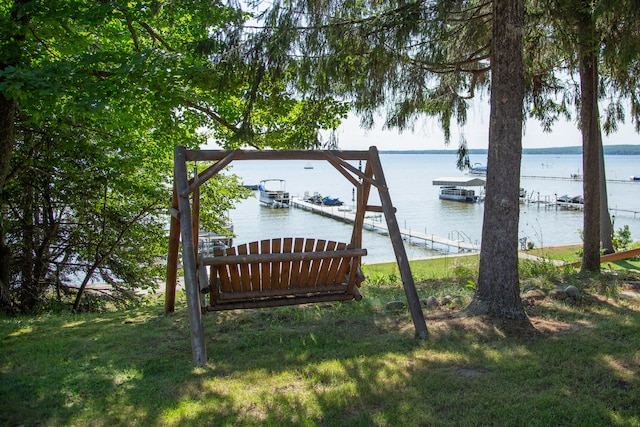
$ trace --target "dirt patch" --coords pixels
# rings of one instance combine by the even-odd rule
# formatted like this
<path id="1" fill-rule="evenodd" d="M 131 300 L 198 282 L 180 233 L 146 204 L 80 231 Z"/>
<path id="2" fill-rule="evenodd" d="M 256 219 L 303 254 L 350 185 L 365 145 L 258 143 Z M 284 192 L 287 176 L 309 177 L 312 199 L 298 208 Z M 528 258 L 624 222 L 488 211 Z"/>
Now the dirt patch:
<path id="1" fill-rule="evenodd" d="M 640 310 L 640 292 L 630 286 L 625 286 L 618 293 L 617 298 L 593 293 L 582 293 L 578 301 L 571 304 L 567 304 L 548 297 L 536 301 L 527 309 L 528 315 L 528 320 L 520 321 L 496 319 L 489 316 L 467 316 L 464 310 L 449 311 L 437 311 L 426 313 L 427 326 L 430 332 L 447 334 L 465 332 L 490 338 L 506 337 L 532 339 L 571 332 L 590 327 L 590 321 L 572 316 L 568 319 L 563 319 L 553 314 L 559 303 L 561 309 L 576 310 L 584 310 L 585 315 L 595 309 L 599 311 L 609 309 L 614 310 L 623 306 L 627 309 Z"/>
<path id="2" fill-rule="evenodd" d="M 481 316 L 467 316 L 464 311 L 448 312 L 432 313 L 425 317 L 429 331 L 435 334 L 451 335 L 470 334 L 474 336 L 482 336 L 488 339 L 501 339 L 509 337 L 526 338 L 534 338 L 540 336 L 540 332 L 536 330 L 529 321 L 515 321 L 511 320 L 507 321 L 493 318 L 485 315 Z"/>
<path id="3" fill-rule="evenodd" d="M 569 323 L 558 320 L 550 319 L 546 319 L 542 317 L 529 317 L 532 324 L 541 334 L 546 335 L 551 335 L 564 332 L 568 332 L 575 329 L 577 325 L 573 325 Z"/>

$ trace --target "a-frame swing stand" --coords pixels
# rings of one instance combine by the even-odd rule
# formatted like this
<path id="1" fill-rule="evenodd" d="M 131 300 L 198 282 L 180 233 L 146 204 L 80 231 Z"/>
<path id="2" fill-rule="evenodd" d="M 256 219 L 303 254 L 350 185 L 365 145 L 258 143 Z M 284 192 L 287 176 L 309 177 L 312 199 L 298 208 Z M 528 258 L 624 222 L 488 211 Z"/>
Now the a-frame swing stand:
<path id="1" fill-rule="evenodd" d="M 384 214 L 417 337 L 425 339 L 428 335 L 426 324 L 382 168 L 377 149 L 373 146 L 367 151 L 249 151 L 187 150 L 179 145 L 174 152 L 174 179 L 165 299 L 165 313 L 174 312 L 175 303 L 180 240 L 182 240 L 182 261 L 189 316 L 193 360 L 196 365 L 203 366 L 207 360 L 202 316 L 205 311 L 300 304 L 310 302 L 361 299 L 358 286 L 362 280 L 360 261 L 366 250 L 362 248 L 362 233 L 366 211 L 380 212 Z M 351 240 L 348 244 L 321 240 L 288 237 L 254 242 L 226 250 L 213 256 L 199 256 L 197 243 L 199 227 L 199 187 L 234 161 L 240 160 L 327 160 L 357 189 L 355 217 Z M 216 162 L 189 180 L 187 166 L 190 161 Z M 367 205 L 372 186 L 378 190 L 381 206 Z M 347 161 L 365 161 L 364 172 Z M 207 292 L 210 296 L 206 303 Z"/>

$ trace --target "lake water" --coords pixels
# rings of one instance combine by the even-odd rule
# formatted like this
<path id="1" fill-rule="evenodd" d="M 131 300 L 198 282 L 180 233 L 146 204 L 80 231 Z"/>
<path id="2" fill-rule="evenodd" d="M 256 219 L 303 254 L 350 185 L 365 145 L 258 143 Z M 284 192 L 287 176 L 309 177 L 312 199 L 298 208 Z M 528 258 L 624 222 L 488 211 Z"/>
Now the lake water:
<path id="1" fill-rule="evenodd" d="M 396 154 L 382 153 L 380 157 L 400 228 L 433 235 L 480 244 L 484 205 L 445 201 L 438 198 L 439 187 L 432 185 L 432 180 L 442 176 L 465 176 L 455 168 L 456 154 Z M 276 237 L 313 237 L 349 242 L 351 234 L 351 225 L 297 209 L 273 209 L 262 207 L 255 196 L 242 203 L 230 213 L 236 236 L 234 244 Z M 259 180 L 276 178 L 286 180 L 286 189 L 294 196 L 303 196 L 306 191 L 340 199 L 348 205 L 352 205 L 353 187 L 335 168 L 325 161 L 235 161 L 230 170 L 241 177 L 246 185 L 258 184 Z M 582 174 L 582 159 L 580 155 L 523 155 L 521 167 L 521 184 L 532 201 L 554 201 L 557 195 L 582 195 L 582 181 L 568 179 L 572 174 Z M 558 209 L 545 203 L 521 203 L 519 237 L 525 237 L 537 247 L 581 242 L 579 231 L 583 228 L 583 211 Z M 634 240 L 640 239 L 640 182 L 631 182 L 628 177 L 640 174 L 640 156 L 605 156 L 605 162 L 609 205 L 616 230 L 628 224 Z M 389 237 L 377 232 L 366 230 L 363 236 L 363 246 L 369 250 L 364 262 L 371 263 L 394 260 L 394 256 Z M 404 243 L 410 260 L 444 254 L 449 250 L 445 247 Z M 471 163 L 486 163 L 486 156 L 471 156 Z M 377 191 L 372 190 L 369 204 L 379 204 Z M 310 164 L 314 169 L 305 169 Z"/>

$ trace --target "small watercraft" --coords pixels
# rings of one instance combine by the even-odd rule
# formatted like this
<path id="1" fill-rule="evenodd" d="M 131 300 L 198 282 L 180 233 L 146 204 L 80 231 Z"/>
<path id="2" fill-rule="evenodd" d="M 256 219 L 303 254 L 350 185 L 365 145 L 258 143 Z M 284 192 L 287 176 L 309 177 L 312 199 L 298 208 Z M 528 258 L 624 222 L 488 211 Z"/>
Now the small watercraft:
<path id="1" fill-rule="evenodd" d="M 258 188 L 260 195 L 259 200 L 264 206 L 275 208 L 288 208 L 290 201 L 290 194 L 285 190 L 286 184 L 285 180 L 279 179 L 268 179 L 260 181 Z M 274 189 L 275 184 L 279 184 L 279 188 Z"/>

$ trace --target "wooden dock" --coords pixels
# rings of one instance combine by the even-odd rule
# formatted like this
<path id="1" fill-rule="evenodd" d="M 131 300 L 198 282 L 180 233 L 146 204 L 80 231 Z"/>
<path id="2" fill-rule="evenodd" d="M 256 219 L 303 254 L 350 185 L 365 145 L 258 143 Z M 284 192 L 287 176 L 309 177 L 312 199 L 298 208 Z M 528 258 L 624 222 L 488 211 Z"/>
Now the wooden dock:
<path id="1" fill-rule="evenodd" d="M 531 205 L 542 207 L 546 209 L 584 210 L 584 205 L 580 203 L 572 203 L 555 201 L 555 197 L 546 194 L 545 196 L 534 198 L 533 197 L 521 199 L 521 203 Z M 634 219 L 640 216 L 640 211 L 631 209 L 626 209 L 609 206 L 609 211 L 611 215 L 616 215 L 620 213 L 628 214 L 634 218 Z"/>
<path id="2" fill-rule="evenodd" d="M 430 243 L 433 250 L 435 245 L 439 245 L 451 248 L 455 248 L 460 252 L 476 252 L 480 250 L 480 246 L 472 243 L 460 240 L 453 240 L 446 238 L 428 234 L 400 228 L 400 232 L 403 239 L 411 244 L 424 246 Z M 300 198 L 292 198 L 290 202 L 291 206 L 334 219 L 349 223 L 355 222 L 355 213 L 349 206 L 331 206 L 319 205 L 307 202 Z M 377 214 L 373 216 L 366 215 L 364 222 L 364 228 L 382 233 L 388 233 L 387 224 L 382 218 L 382 214 Z"/>
<path id="3" fill-rule="evenodd" d="M 535 179 L 542 180 L 551 180 L 572 181 L 576 181 L 583 182 L 583 177 L 561 176 L 554 176 L 532 175 L 521 175 L 521 178 Z M 606 179 L 606 182 L 611 183 L 638 183 L 638 181 L 627 179 Z"/>

